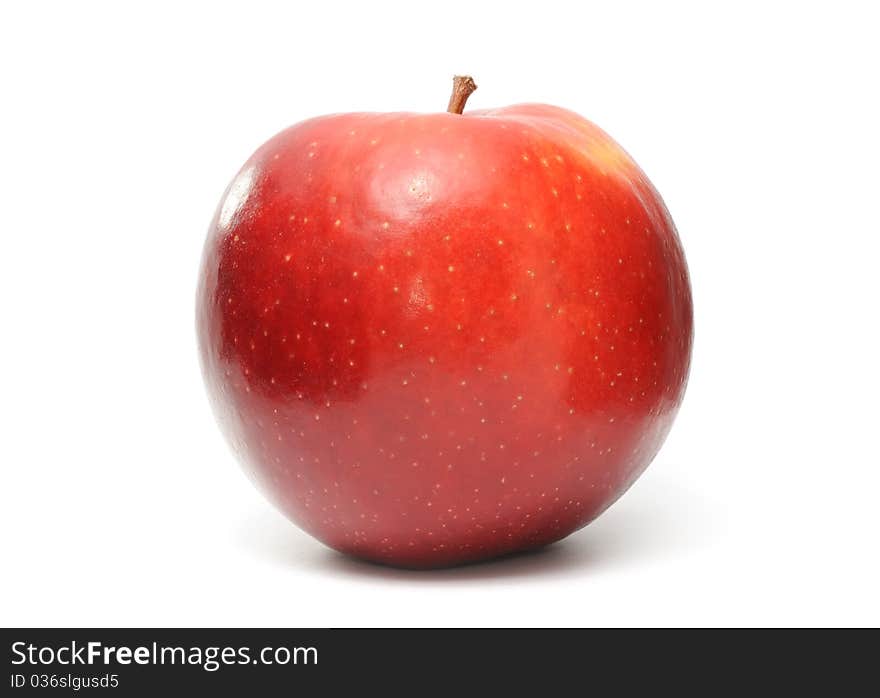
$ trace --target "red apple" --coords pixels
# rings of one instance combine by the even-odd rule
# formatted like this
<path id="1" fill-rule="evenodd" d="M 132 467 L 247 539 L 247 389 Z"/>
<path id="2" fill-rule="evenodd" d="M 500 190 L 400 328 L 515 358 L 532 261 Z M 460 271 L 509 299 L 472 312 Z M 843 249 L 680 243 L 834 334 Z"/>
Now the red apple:
<path id="1" fill-rule="evenodd" d="M 692 341 L 692 303 L 685 260 L 674 224 L 658 193 L 627 153 L 594 124 L 564 109 L 535 103 L 461 114 L 474 82 L 458 77 L 448 113 L 335 114 L 302 122 L 273 137 L 247 161 L 224 195 L 207 237 L 198 286 L 197 323 L 204 378 L 221 426 L 251 477 L 289 518 L 330 547 L 371 560 L 411 567 L 441 566 L 487 558 L 554 542 L 590 522 L 621 495 L 652 460 L 668 433 L 686 387 Z"/>

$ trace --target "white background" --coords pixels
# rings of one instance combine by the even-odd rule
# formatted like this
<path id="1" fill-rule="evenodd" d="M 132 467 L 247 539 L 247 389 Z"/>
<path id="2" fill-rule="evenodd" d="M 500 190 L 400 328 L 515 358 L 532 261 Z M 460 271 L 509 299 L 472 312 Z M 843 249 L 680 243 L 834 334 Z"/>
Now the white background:
<path id="1" fill-rule="evenodd" d="M 148 3 L 21 3 L 0 9 L 0 121 L 0 334 L 2 438 L 0 621 L 3 625 L 556 625 L 879 624 L 880 614 L 878 410 L 878 160 L 880 156 L 877 23 L 868 3 L 671 3 L 361 2 Z M 540 100 L 574 109 L 608 130 L 650 174 L 676 220 L 690 262 L 696 309 L 696 343 L 690 387 L 676 426 L 657 460 L 626 496 L 593 525 L 540 554 L 443 572 L 399 572 L 349 560 L 312 541 L 268 506 L 240 472 L 213 422 L 198 371 L 194 333 L 194 289 L 203 236 L 224 186 L 254 148 L 284 126 L 321 113 L 358 110 L 444 110 L 455 72 L 472 73 L 481 87 L 468 105 L 477 108 Z"/>

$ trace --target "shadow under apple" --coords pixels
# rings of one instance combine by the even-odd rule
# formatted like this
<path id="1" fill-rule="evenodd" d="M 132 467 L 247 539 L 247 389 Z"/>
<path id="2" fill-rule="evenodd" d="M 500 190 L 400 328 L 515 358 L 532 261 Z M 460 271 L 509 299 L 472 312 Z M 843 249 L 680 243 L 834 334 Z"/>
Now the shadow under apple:
<path id="1" fill-rule="evenodd" d="M 718 529 L 717 522 L 705 502 L 668 474 L 648 472 L 630 491 L 594 522 L 563 540 L 545 547 L 488 560 L 450 568 L 417 570 L 389 567 L 351 557 L 327 548 L 300 530 L 277 512 L 268 507 L 262 507 L 241 521 L 237 533 L 240 544 L 256 556 L 281 566 L 322 573 L 380 580 L 422 582 L 442 580 L 452 582 L 483 580 L 507 580 L 517 577 L 557 577 L 582 574 L 643 563 L 650 560 L 673 558 L 710 543 Z"/>

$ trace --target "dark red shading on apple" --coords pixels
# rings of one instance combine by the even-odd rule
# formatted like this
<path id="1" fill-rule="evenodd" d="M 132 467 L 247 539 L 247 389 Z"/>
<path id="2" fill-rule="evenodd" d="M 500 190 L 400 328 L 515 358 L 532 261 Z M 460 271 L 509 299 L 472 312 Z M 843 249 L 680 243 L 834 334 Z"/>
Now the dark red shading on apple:
<path id="1" fill-rule="evenodd" d="M 685 258 L 673 223 L 658 193 L 630 157 L 604 132 L 578 115 L 552 106 L 529 104 L 460 114 L 472 84 L 458 79 L 449 113 L 343 114 L 312 119 L 287 129 L 262 146 L 240 170 L 221 202 L 206 241 L 198 288 L 197 323 L 204 378 L 222 428 L 253 479 L 294 522 L 336 550 L 381 562 L 412 567 L 434 567 L 487 558 L 554 542 L 591 521 L 620 496 L 647 466 L 663 443 L 684 395 L 692 342 L 692 305 Z"/>

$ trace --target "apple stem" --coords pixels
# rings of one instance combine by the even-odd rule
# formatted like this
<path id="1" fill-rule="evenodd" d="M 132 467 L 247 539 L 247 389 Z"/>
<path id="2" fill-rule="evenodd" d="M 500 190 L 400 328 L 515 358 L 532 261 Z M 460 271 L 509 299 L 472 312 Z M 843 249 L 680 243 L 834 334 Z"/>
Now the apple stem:
<path id="1" fill-rule="evenodd" d="M 455 76 L 453 79 L 453 90 L 449 102 L 447 110 L 449 113 L 462 114 L 466 103 L 469 97 L 478 87 L 471 76 Z"/>

